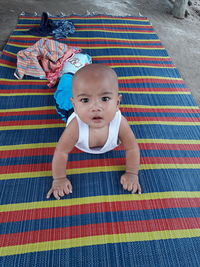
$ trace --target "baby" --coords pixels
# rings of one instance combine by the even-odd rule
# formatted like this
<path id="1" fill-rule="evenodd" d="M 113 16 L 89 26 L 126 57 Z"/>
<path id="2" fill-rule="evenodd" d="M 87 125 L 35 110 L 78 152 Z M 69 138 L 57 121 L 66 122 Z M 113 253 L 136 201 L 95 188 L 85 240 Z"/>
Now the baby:
<path id="1" fill-rule="evenodd" d="M 71 99 L 73 105 L 74 111 L 68 119 L 66 127 L 60 138 L 55 150 L 52 163 L 52 169 L 53 181 L 52 186 L 47 195 L 49 199 L 52 193 L 57 200 L 66 194 L 72 193 L 72 185 L 70 181 L 66 176 L 66 167 L 68 155 L 75 146 L 84 152 L 97 154 L 104 153 L 113 149 L 121 143 L 124 146 L 126 154 L 126 171 L 121 177 L 120 181 L 124 189 L 133 193 L 137 193 L 141 194 L 141 188 L 139 182 L 138 175 L 140 160 L 139 148 L 134 135 L 125 117 L 121 115 L 119 108 L 121 97 L 118 93 L 118 83 L 117 76 L 113 69 L 100 64 L 89 64 L 77 71 L 73 77 L 72 90 L 73 96 Z"/>

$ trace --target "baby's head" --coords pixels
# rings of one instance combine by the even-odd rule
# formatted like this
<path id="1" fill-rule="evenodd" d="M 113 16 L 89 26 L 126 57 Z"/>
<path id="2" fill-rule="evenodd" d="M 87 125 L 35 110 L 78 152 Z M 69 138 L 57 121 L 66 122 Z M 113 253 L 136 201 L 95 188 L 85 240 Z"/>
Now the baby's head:
<path id="1" fill-rule="evenodd" d="M 117 76 L 114 70 L 107 66 L 100 64 L 89 64 L 76 72 L 73 78 L 73 93 L 72 102 L 74 106 L 75 111 L 82 121 L 86 123 L 91 127 L 100 128 L 109 123 L 114 117 L 119 108 L 120 101 L 120 97 L 118 93 L 118 83 Z"/>

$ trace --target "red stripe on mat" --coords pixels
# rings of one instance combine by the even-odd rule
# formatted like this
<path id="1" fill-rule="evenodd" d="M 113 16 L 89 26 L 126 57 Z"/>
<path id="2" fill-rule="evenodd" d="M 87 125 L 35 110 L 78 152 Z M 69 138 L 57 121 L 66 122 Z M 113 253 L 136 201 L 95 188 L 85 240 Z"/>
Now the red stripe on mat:
<path id="1" fill-rule="evenodd" d="M 163 121 L 171 122 L 169 121 L 181 122 L 200 122 L 200 118 L 192 117 L 151 117 L 147 117 L 143 116 L 145 117 L 126 117 L 128 121 L 134 122 L 135 121 L 150 121 L 148 122 L 155 121 Z M 29 125 L 42 125 L 49 124 L 47 125 L 56 124 L 61 124 L 61 120 L 59 119 L 47 119 L 43 120 L 40 119 L 36 120 L 24 120 L 6 121 L 2 121 L 0 124 L 2 126 L 17 126 L 17 124 L 20 128 L 20 126 Z"/>
<path id="2" fill-rule="evenodd" d="M 200 110 L 190 109 L 156 109 L 134 108 L 121 108 L 119 109 L 123 112 L 130 112 L 139 113 L 141 114 L 142 112 L 147 113 L 175 113 L 196 114 L 200 114 Z M 21 116 L 30 115 L 28 116 L 35 115 L 57 115 L 57 113 L 55 109 L 50 110 L 46 109 L 48 110 L 44 110 L 22 111 L 16 111 L 3 113 L 0 113 L 0 117 L 6 117 L 17 116 Z M 60 121 L 61 123 L 61 118 Z M 136 116 L 135 118 L 137 118 Z"/>
<path id="3" fill-rule="evenodd" d="M 8 80 L 2 81 L 4 80 L 0 81 L 0 85 L 30 85 L 28 86 L 33 85 L 47 85 L 48 81 L 46 80 L 40 80 L 42 81 L 34 80 L 20 80 L 12 78 L 14 79 L 9 81 Z"/>
<path id="4" fill-rule="evenodd" d="M 167 84 L 165 83 L 174 84 L 184 84 L 184 81 L 182 80 L 176 80 L 172 78 L 171 80 L 169 79 L 160 79 L 148 78 L 148 77 L 140 79 L 133 79 L 135 78 L 129 79 L 127 76 L 127 80 L 125 77 L 123 80 L 119 80 L 120 85 L 121 84 L 132 83 L 146 83 L 144 82 L 153 83 L 162 83 Z M 17 80 L 7 81 L 1 81 L 0 84 L 5 85 L 17 85 L 15 84 L 24 85 L 46 85 L 48 81 L 39 81 L 38 83 L 38 80 L 33 81 L 27 80 L 22 80 L 24 81 L 19 80 L 15 79 Z"/>
<path id="5" fill-rule="evenodd" d="M 91 24 L 90 26 L 86 26 L 80 27 L 80 26 L 76 28 L 77 31 L 81 29 L 82 30 L 102 30 L 112 32 L 118 32 L 120 30 L 120 32 L 128 33 L 130 33 L 128 32 L 133 33 L 134 30 L 134 33 L 139 33 L 137 32 L 142 33 L 140 32 L 145 33 L 154 33 L 155 35 L 155 32 L 153 28 L 148 30 L 144 29 L 136 30 L 137 29 L 132 30 L 134 29 L 126 29 L 128 28 L 123 29 L 113 29 L 110 27 L 111 28 L 107 27 L 100 27 L 94 28 L 96 27 L 91 27 Z"/>
<path id="6" fill-rule="evenodd" d="M 24 111 L 12 112 L 0 113 L 0 117 L 13 116 L 18 116 L 33 115 L 55 115 L 57 114 L 56 110 L 38 110 L 40 111 L 35 110 L 33 111 Z"/>
<path id="7" fill-rule="evenodd" d="M 23 149 L 19 149 L 13 150 L 1 151 L 0 156 L 0 158 L 5 158 L 24 157 L 36 156 L 47 155 L 53 155 L 55 147 L 48 147 L 47 148 L 43 148 Z M 200 144 L 172 144 L 152 143 L 139 143 L 139 146 L 141 150 L 179 150 L 200 151 Z M 79 150 L 75 148 L 74 148 L 72 152 L 70 153 L 84 153 Z M 122 146 L 119 147 L 114 150 L 123 150 Z"/>
<path id="8" fill-rule="evenodd" d="M 177 150 L 193 150 L 200 151 L 200 144 L 170 144 L 154 143 L 140 143 L 139 145 L 140 149 L 145 150 Z"/>
<path id="9" fill-rule="evenodd" d="M 192 113 L 200 114 L 200 110 L 190 109 L 154 109 L 136 108 L 121 108 L 119 109 L 123 112 L 132 112 L 139 113 L 141 114 L 142 112 L 147 113 L 159 113 L 159 112 L 163 114 L 164 113 L 175 113 L 173 112 L 179 113 L 194 114 Z M 0 117 L 16 116 L 35 115 L 57 115 L 57 114 L 56 110 L 52 109 L 53 110 L 42 110 L 36 111 L 38 110 L 30 111 L 17 111 L 12 112 L 0 113 Z"/>
<path id="10" fill-rule="evenodd" d="M 26 244 L 44 242 L 49 241 L 62 240 L 76 238 L 91 236 L 102 235 L 109 235 L 114 234 L 147 232 L 158 231 L 174 230 L 187 229 L 192 229 L 199 228 L 200 222 L 200 218 L 177 218 L 173 219 L 157 219 L 141 221 L 127 221 L 108 223 L 90 224 L 78 226 L 67 227 L 41 230 L 16 233 L 0 235 L 4 243 L 3 246 L 12 246 Z"/>
<path id="11" fill-rule="evenodd" d="M 157 113 L 155 112 L 160 113 L 184 113 L 188 114 L 189 112 L 189 114 L 193 113 L 200 114 L 200 109 L 186 109 L 182 108 L 184 109 L 180 109 L 172 108 L 174 109 L 166 108 L 155 108 L 153 107 L 152 109 L 146 108 L 142 108 L 122 107 L 119 109 L 123 112 L 132 112 L 136 113 L 137 112 L 142 113 L 140 112 L 149 113 Z"/>
<path id="12" fill-rule="evenodd" d="M 13 121 L 7 121 L 1 122 L 0 126 L 14 126 L 18 125 L 20 128 L 20 126 L 29 125 L 41 125 L 50 124 L 48 125 L 53 124 L 61 124 L 61 120 L 59 119 L 50 119 L 40 120 L 42 119 L 34 120 L 21 120 L 21 118 L 19 118 L 18 122 L 17 120 Z"/>
<path id="13" fill-rule="evenodd" d="M 128 121 L 134 122 L 135 121 L 170 121 L 181 122 L 179 123 L 184 122 L 200 122 L 200 118 L 192 117 L 163 117 L 136 117 L 138 116 L 133 117 L 129 116 L 131 117 L 126 117 Z"/>
<path id="14" fill-rule="evenodd" d="M 152 87 L 154 86 L 146 88 L 138 87 L 140 88 L 136 87 L 127 88 L 125 87 L 119 87 L 119 90 L 123 92 L 123 91 L 125 92 L 130 91 L 130 92 L 134 91 L 139 92 L 161 92 L 159 91 L 174 92 L 181 91 L 186 92 L 190 92 L 187 88 L 183 88 L 175 87 L 171 88 L 167 87 Z M 13 93 L 53 93 L 55 92 L 55 88 L 53 89 L 46 88 L 36 89 L 26 89 L 23 88 L 19 89 L 7 89 L 1 90 L 1 93 L 8 93 L 6 94 Z M 120 65 L 122 64 L 120 63 L 119 63 Z"/>
<path id="15" fill-rule="evenodd" d="M 167 92 L 178 92 L 176 91 L 191 92 L 186 88 L 182 88 L 176 87 L 170 88 L 172 87 L 152 87 L 154 86 L 146 88 L 142 87 L 136 87 L 138 88 L 132 87 L 119 87 L 120 92 L 121 91 L 123 91 L 128 92 L 126 91 L 134 92 L 132 91 L 141 92 L 161 92 L 159 91 L 164 92 L 162 91 Z"/>
<path id="16" fill-rule="evenodd" d="M 55 148 L 56 147 L 49 147 L 45 148 L 25 149 L 19 149 L 13 150 L 1 151 L 0 158 L 8 158 L 21 157 L 19 158 L 26 157 L 34 156 L 49 155 L 53 155 Z"/>
<path id="17" fill-rule="evenodd" d="M 116 39 L 112 38 L 114 39 L 106 39 L 106 42 L 109 43 L 125 43 L 142 44 L 161 44 L 160 40 L 144 40 L 146 41 L 140 40 L 134 40 L 120 39 Z M 9 42 L 10 40 L 17 41 L 35 41 L 35 42 L 39 40 L 41 38 L 39 37 L 24 37 L 12 36 L 9 38 Z M 82 39 L 77 37 L 76 39 L 72 37 L 69 37 L 67 40 L 67 44 L 72 43 L 70 42 L 75 42 L 75 45 L 77 42 L 81 42 L 83 45 L 83 43 L 88 44 L 88 42 L 86 39 Z M 104 40 L 100 38 L 94 38 L 93 37 L 92 42 L 101 42 Z M 62 38 L 58 39 L 61 40 L 66 41 L 66 39 Z M 53 37 L 48 38 L 51 39 L 53 39 Z M 95 56 L 95 58 L 98 58 L 98 56 Z M 169 58 L 165 60 L 168 60 L 169 62 Z M 159 60 L 162 60 L 160 57 Z M 118 59 L 119 60 L 120 60 L 119 56 Z M 132 55 L 131 60 L 133 57 Z M 106 57 L 107 56 L 103 57 L 106 58 Z M 142 59 L 142 56 L 141 57 Z M 138 60 L 138 57 L 137 58 Z"/>
<path id="18" fill-rule="evenodd" d="M 7 64 L 7 65 L 16 67 L 16 63 L 15 62 L 7 61 L 9 60 L 0 59 L 0 64 Z"/>
<path id="19" fill-rule="evenodd" d="M 9 57 L 17 59 L 16 58 L 18 57 L 14 54 L 8 53 L 8 52 L 4 50 L 3 49 L 2 54 Z"/>
<path id="20" fill-rule="evenodd" d="M 98 60 L 99 61 L 109 60 L 111 61 L 110 65 L 111 64 L 113 60 L 122 61 L 122 62 L 126 61 L 130 61 L 134 60 L 139 61 L 139 60 L 150 61 L 167 61 L 171 63 L 171 58 L 159 57 L 161 58 L 153 57 L 141 57 L 143 56 L 138 57 L 134 56 L 121 58 L 116 56 L 117 57 L 113 56 L 109 57 L 103 56 L 101 57 L 95 56 L 94 61 Z"/>
<path id="21" fill-rule="evenodd" d="M 108 43 L 100 44 L 94 44 L 88 43 L 87 46 L 90 47 L 99 47 L 101 48 L 102 46 L 107 47 L 111 47 L 109 46 L 116 47 L 114 46 L 119 47 L 121 47 L 126 48 L 133 47 L 137 46 L 135 47 L 146 48 L 163 48 L 163 46 L 161 45 L 144 45 L 134 44 L 136 45 L 132 44 L 106 44 Z M 23 43 L 14 41 L 9 41 L 8 44 L 20 45 Z M 80 43 L 76 43 L 76 47 L 80 47 L 84 45 L 85 44 Z M 30 43 L 26 43 L 27 46 L 31 46 L 34 44 Z M 69 41 L 68 44 L 70 44 L 71 45 Z"/>
<path id="22" fill-rule="evenodd" d="M 23 94 L 29 93 L 27 94 L 36 93 L 50 93 L 50 94 L 55 92 L 55 89 L 50 89 L 46 88 L 40 89 L 25 89 L 21 88 L 23 89 L 16 89 L 6 90 L 2 90 L 0 91 L 1 95 L 3 93 L 7 94 L 18 93 L 25 93 Z"/>
<path id="23" fill-rule="evenodd" d="M 95 159 L 90 160 L 70 161 L 68 163 L 68 169 L 86 168 L 93 167 L 105 167 L 105 171 L 109 166 L 119 166 L 124 165 L 125 167 L 125 159 L 123 158 L 108 158 L 104 159 L 98 159 L 98 161 Z M 197 157 L 142 157 L 141 160 L 141 164 L 199 164 L 200 162 L 199 158 Z M 14 165 L 5 166 L 1 166 L 0 173 L 3 174 L 14 173 L 25 172 L 44 171 L 51 170 L 51 163 L 40 163 L 36 164 L 31 164 L 33 165 L 28 164 Z"/>
<path id="24" fill-rule="evenodd" d="M 77 215 L 94 213 L 113 212 L 133 210 L 142 210 L 157 209 L 180 208 L 196 208 L 200 207 L 200 198 L 171 198 L 167 199 L 142 200 L 124 201 L 110 202 L 96 203 L 76 205 L 61 207 L 40 208 L 34 209 L 3 212 L 0 218 L 0 223 L 4 223 L 22 221 L 43 219 Z"/>

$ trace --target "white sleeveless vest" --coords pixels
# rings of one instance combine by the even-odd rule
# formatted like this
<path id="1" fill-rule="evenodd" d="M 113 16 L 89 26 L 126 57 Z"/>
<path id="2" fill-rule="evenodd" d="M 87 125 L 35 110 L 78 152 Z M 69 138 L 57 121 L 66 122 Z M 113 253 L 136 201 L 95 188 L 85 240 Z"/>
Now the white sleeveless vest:
<path id="1" fill-rule="evenodd" d="M 70 122 L 76 117 L 77 119 L 78 124 L 79 128 L 79 138 L 75 146 L 79 149 L 85 152 L 94 154 L 98 154 L 105 153 L 113 149 L 119 145 L 118 139 L 119 129 L 121 121 L 121 112 L 117 111 L 115 116 L 113 120 L 110 122 L 109 127 L 109 131 L 107 140 L 104 146 L 102 147 L 93 148 L 89 148 L 89 129 L 88 125 L 81 121 L 77 114 L 73 112 L 68 119 L 66 126 L 67 127 Z"/>

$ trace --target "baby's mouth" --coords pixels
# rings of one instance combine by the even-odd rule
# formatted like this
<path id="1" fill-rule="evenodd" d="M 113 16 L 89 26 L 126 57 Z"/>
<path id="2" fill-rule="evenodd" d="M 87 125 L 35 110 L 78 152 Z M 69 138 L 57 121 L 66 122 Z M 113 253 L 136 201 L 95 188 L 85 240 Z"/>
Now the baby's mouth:
<path id="1" fill-rule="evenodd" d="M 98 122 L 102 120 L 103 118 L 99 116 L 96 116 L 92 118 L 93 121 Z"/>

